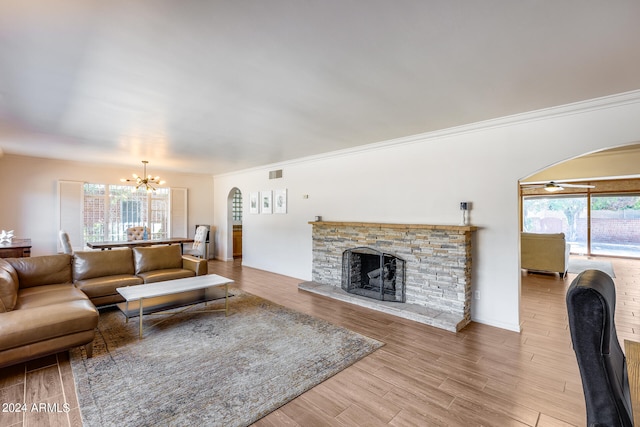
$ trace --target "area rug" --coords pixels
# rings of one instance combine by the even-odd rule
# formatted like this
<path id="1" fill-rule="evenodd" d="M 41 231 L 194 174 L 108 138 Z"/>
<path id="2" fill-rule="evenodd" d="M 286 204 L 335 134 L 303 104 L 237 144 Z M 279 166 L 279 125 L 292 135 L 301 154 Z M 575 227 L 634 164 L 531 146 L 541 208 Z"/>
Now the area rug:
<path id="1" fill-rule="evenodd" d="M 82 347 L 71 350 L 71 362 L 84 426 L 190 426 L 195 425 L 218 426 L 247 426 L 379 348 L 383 343 L 313 317 L 283 307 L 248 293 L 234 289 L 235 296 L 229 300 L 230 313 L 226 318 L 223 312 L 199 314 L 181 314 L 145 331 L 144 339 L 139 340 L 137 318 L 126 324 L 122 314 L 116 310 L 101 312 L 92 358 L 88 359 Z M 220 308 L 223 300 L 208 304 L 212 308 Z"/>
<path id="2" fill-rule="evenodd" d="M 585 270 L 592 269 L 599 270 L 607 273 L 610 277 L 615 278 L 615 276 L 612 264 L 608 261 L 596 261 L 588 259 L 580 259 L 582 258 L 574 259 L 570 258 L 568 266 L 568 273 L 578 274 Z"/>

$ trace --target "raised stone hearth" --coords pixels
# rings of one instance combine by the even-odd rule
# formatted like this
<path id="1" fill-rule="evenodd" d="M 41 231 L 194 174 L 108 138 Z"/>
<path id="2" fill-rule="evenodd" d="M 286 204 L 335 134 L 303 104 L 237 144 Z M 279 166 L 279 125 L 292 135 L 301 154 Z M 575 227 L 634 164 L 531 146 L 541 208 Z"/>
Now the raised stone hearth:
<path id="1" fill-rule="evenodd" d="M 473 226 L 361 223 L 351 222 L 323 222 L 312 222 L 313 254 L 312 281 L 300 284 L 299 289 L 320 294 L 455 332 L 467 325 L 470 320 L 471 288 L 471 235 L 477 228 Z M 382 301 L 348 293 L 341 289 L 342 262 L 343 252 L 356 247 L 369 247 L 385 253 L 392 253 L 405 260 L 406 303 Z"/>

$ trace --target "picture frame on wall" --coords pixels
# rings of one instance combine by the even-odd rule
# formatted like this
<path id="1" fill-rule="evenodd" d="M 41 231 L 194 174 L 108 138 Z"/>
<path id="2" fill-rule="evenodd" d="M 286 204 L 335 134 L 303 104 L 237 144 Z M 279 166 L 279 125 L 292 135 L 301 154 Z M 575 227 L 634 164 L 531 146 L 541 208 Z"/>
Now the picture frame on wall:
<path id="1" fill-rule="evenodd" d="M 274 201 L 274 212 L 277 214 L 287 214 L 287 189 L 281 189 L 279 190 L 275 190 Z"/>
<path id="2" fill-rule="evenodd" d="M 258 214 L 260 211 L 260 202 L 259 193 L 257 192 L 251 192 L 249 196 L 249 213 L 252 214 Z"/>
<path id="3" fill-rule="evenodd" d="M 260 209 L 262 214 L 272 214 L 273 212 L 272 195 L 272 191 L 268 190 L 269 191 L 262 191 L 260 194 Z"/>

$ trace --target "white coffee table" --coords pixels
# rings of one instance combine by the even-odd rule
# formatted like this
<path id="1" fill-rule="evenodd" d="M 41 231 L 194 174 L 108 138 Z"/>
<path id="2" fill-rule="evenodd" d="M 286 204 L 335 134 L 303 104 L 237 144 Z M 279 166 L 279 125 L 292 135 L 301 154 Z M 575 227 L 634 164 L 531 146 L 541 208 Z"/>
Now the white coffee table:
<path id="1" fill-rule="evenodd" d="M 125 315 L 128 323 L 129 318 L 132 317 L 129 308 L 129 303 L 137 301 L 139 306 L 139 337 L 143 338 L 143 314 L 155 314 L 159 312 L 183 306 L 190 306 L 201 303 L 207 304 L 206 292 L 203 293 L 203 297 L 185 301 L 177 298 L 175 304 L 163 304 L 157 307 L 144 307 L 144 300 L 166 296 L 175 296 L 192 291 L 204 290 L 216 287 L 224 286 L 225 309 L 213 309 L 197 311 L 189 310 L 193 313 L 198 312 L 202 312 L 225 311 L 225 317 L 228 313 L 228 285 L 235 281 L 215 274 L 206 275 L 146 284 L 123 287 L 117 288 L 116 291 L 122 295 L 126 302 L 117 305 Z M 178 313 L 166 313 L 172 315 Z"/>

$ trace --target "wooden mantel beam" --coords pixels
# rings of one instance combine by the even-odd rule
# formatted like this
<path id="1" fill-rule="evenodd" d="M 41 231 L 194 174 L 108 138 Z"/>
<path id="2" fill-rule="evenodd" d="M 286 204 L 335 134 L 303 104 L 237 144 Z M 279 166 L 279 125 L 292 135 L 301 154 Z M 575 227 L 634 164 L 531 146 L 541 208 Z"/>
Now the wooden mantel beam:
<path id="1" fill-rule="evenodd" d="M 439 230 L 456 231 L 469 232 L 476 231 L 479 227 L 470 225 L 453 225 L 417 224 L 408 224 L 386 223 L 351 222 L 325 221 L 311 221 L 308 223 L 315 226 L 334 227 L 357 227 L 407 229 L 426 229 Z"/>

